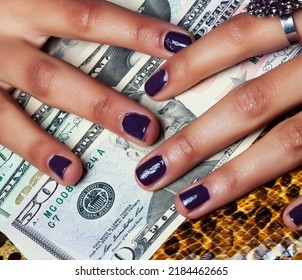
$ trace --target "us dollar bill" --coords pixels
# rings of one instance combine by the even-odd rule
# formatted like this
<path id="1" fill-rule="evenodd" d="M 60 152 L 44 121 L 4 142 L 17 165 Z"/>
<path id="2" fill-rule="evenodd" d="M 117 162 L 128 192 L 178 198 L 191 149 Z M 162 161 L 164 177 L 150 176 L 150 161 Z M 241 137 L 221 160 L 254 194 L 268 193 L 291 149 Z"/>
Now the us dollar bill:
<path id="1" fill-rule="evenodd" d="M 153 147 L 141 148 L 78 116 L 53 108 L 41 103 L 26 93 L 18 90 L 14 93 L 15 99 L 34 121 L 67 146 L 81 159 L 85 168 L 85 175 L 76 186 L 63 187 L 36 169 L 24 160 L 4 147 L 0 147 L 0 216 L 1 230 L 20 246 L 29 258 L 50 259 L 148 259 L 184 219 L 174 209 L 174 195 L 184 187 L 205 176 L 250 145 L 258 134 L 254 134 L 237 142 L 210 158 L 164 189 L 153 193 L 146 192 L 137 186 L 133 173 L 139 160 L 163 141 L 194 120 L 219 100 L 233 88 L 246 80 L 261 74 L 298 54 L 300 50 L 300 46 L 294 46 L 274 54 L 256 57 L 237 65 L 206 80 L 179 97 L 163 102 L 155 102 L 146 97 L 143 88 L 145 82 L 164 61 L 158 58 L 121 48 L 85 42 L 53 38 L 45 48 L 48 53 L 72 64 L 99 81 L 123 93 L 153 111 L 160 121 L 162 128 L 162 137 Z M 198 39 L 235 13 L 242 10 L 246 1 L 208 1 L 204 0 L 156 1 L 150 0 L 138 1 L 115 0 L 118 4 L 140 12 L 169 21 L 190 30 Z M 196 102 L 202 94 L 202 101 Z"/>

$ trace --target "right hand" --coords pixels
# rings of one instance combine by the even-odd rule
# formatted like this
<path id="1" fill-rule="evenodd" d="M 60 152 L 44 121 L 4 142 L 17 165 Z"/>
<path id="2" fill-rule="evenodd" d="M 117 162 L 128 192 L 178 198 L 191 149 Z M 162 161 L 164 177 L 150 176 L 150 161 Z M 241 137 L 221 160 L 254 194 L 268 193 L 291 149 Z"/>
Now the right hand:
<path id="1" fill-rule="evenodd" d="M 157 120 L 153 114 L 135 102 L 81 72 L 72 66 L 39 50 L 51 36 L 95 42 L 123 47 L 167 59 L 173 55 L 173 50 L 164 46 L 169 32 L 188 42 L 192 40 L 191 36 L 178 27 L 166 22 L 130 11 L 106 1 L 90 0 L 1 0 L 0 19 L 0 59 L 1 63 L 0 72 L 0 144 L 14 152 L 63 185 L 70 185 L 76 183 L 82 175 L 82 165 L 79 159 L 66 147 L 34 123 L 29 116 L 22 111 L 9 93 L 15 88 L 21 89 L 46 104 L 80 116 L 104 127 L 137 144 L 146 146 L 155 141 L 158 135 L 159 127 Z M 129 123 L 134 124 L 130 128 Z"/>
<path id="2" fill-rule="evenodd" d="M 136 171 L 138 183 L 146 190 L 155 191 L 168 185 L 208 158 L 246 136 L 262 128 L 293 109 L 301 107 L 302 94 L 301 90 L 302 84 L 301 75 L 302 57 L 300 55 L 253 79 L 249 79 L 233 89 L 199 117 L 156 148 L 142 160 Z M 239 155 L 230 160 L 206 176 L 199 174 L 200 179 L 187 186 L 176 195 L 175 204 L 177 211 L 186 218 L 193 219 L 199 218 L 235 200 L 260 186 L 302 165 L 302 112 L 298 110 L 297 114 L 283 120 L 275 126 L 264 136 Z M 156 92 L 151 90 L 151 97 L 156 100 L 165 100 L 177 95 L 216 73 L 251 57 L 280 50 L 290 45 L 278 17 L 267 17 L 259 18 L 243 12 L 227 20 L 202 38 L 166 62 L 158 72 L 146 82 L 147 89 L 162 88 Z M 283 216 L 284 223 L 293 230 L 302 230 L 302 198 L 297 192 L 296 199 L 285 210 Z M 300 41 L 302 32 L 302 7 L 294 12 L 295 22 Z M 204 101 L 205 96 L 200 94 L 200 102 Z M 162 76 L 170 78 L 163 81 Z"/>

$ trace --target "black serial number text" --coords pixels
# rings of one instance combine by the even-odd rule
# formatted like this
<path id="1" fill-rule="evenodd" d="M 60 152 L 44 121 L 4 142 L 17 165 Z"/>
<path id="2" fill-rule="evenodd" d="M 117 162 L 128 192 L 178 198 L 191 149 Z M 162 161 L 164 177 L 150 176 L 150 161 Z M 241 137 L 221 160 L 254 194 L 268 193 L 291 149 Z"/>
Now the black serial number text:
<path id="1" fill-rule="evenodd" d="M 206 267 L 169 267 L 169 270 L 168 275 L 174 276 L 189 275 L 212 276 L 224 276 L 228 275 L 229 271 L 228 272 L 228 267 L 208 267 L 204 266 Z"/>

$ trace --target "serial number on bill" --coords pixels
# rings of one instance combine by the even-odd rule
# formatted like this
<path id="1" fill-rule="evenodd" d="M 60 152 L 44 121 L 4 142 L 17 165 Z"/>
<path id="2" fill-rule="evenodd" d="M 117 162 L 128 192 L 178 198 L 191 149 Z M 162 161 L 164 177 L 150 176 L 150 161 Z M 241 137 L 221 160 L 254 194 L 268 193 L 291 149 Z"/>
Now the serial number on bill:
<path id="1" fill-rule="evenodd" d="M 201 267 L 180 267 L 176 266 L 174 267 L 169 267 L 168 270 L 168 275 L 173 276 L 195 275 L 204 276 L 225 276 L 229 274 L 229 268 L 227 267 L 211 267 L 207 266 Z"/>

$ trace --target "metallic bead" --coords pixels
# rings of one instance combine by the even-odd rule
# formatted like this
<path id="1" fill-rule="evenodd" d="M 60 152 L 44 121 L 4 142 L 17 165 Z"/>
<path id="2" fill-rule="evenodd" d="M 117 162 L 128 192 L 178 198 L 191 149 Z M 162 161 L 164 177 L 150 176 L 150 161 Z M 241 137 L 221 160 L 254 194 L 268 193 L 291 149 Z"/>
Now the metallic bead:
<path id="1" fill-rule="evenodd" d="M 247 12 L 253 15 L 258 17 L 271 16 L 279 16 L 286 15 L 291 13 L 295 10 L 301 7 L 302 7 L 302 0 L 278 0 L 280 1 L 274 0 L 251 0 L 247 7 L 246 8 Z"/>

